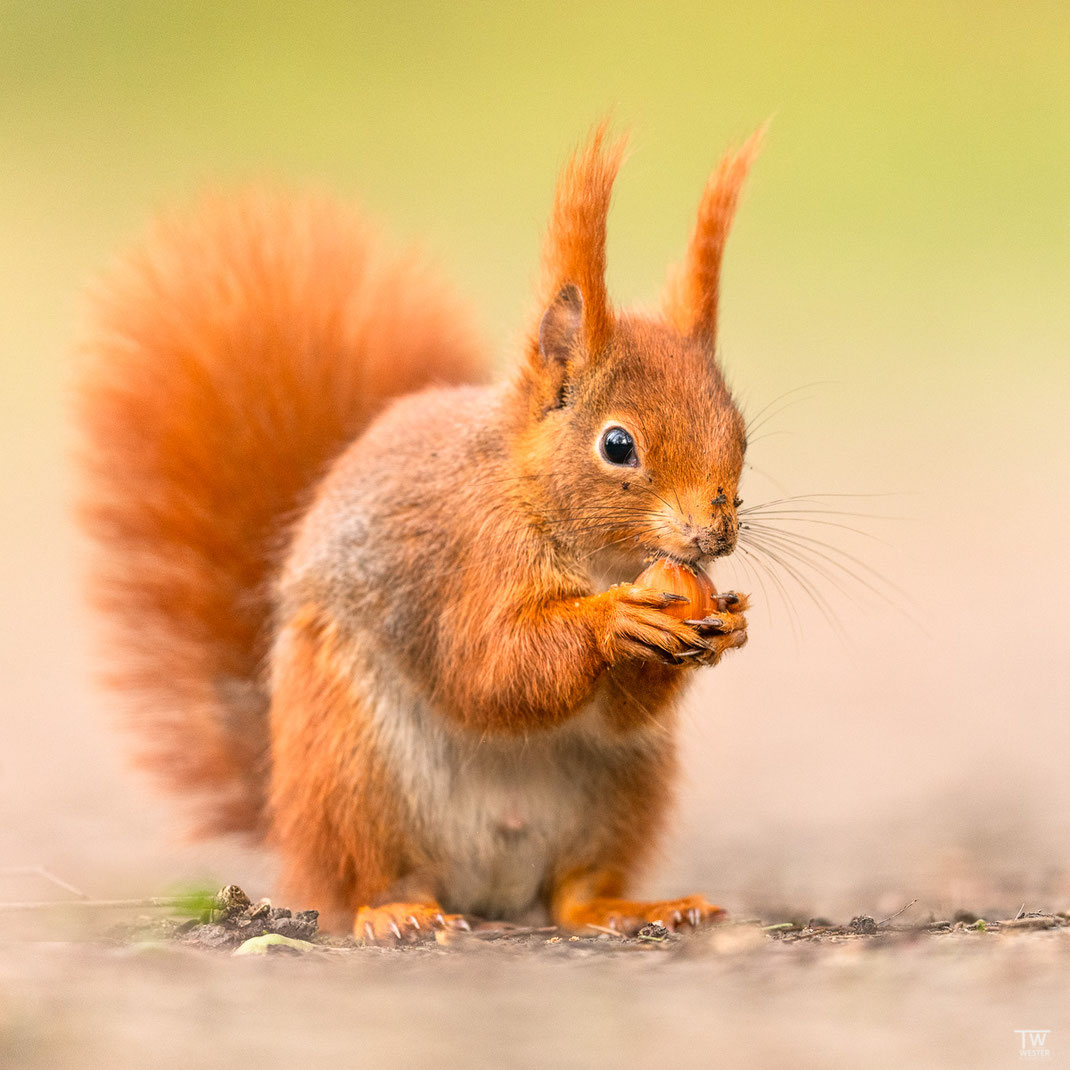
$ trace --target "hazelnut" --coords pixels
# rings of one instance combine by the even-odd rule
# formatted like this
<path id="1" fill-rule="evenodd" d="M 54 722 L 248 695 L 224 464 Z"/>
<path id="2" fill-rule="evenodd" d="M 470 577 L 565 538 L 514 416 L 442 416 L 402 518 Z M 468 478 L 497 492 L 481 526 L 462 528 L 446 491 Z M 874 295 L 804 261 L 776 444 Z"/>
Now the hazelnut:
<path id="1" fill-rule="evenodd" d="M 717 593 L 713 583 L 704 572 L 699 572 L 665 557 L 651 564 L 635 581 L 636 585 L 686 597 L 688 602 L 674 602 L 665 607 L 664 612 L 680 620 L 701 619 L 716 611 L 715 597 Z"/>

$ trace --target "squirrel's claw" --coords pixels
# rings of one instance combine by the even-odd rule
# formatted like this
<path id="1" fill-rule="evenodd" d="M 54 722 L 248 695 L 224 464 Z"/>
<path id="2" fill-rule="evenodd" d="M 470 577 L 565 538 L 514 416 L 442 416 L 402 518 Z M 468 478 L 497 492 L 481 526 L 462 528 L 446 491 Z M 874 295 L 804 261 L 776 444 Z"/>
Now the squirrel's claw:
<path id="1" fill-rule="evenodd" d="M 715 665 L 727 651 L 740 648 L 748 642 L 748 635 L 745 628 L 738 630 L 716 635 L 710 638 L 708 650 L 699 658 L 699 662 L 704 665 Z"/>
<path id="2" fill-rule="evenodd" d="M 437 904 L 405 903 L 390 903 L 379 907 L 363 907 L 357 913 L 354 925 L 354 934 L 358 942 L 367 945 L 394 946 L 414 943 L 433 938 L 435 931 L 449 928 L 470 931 L 470 926 L 462 915 L 445 914 Z"/>
<path id="3" fill-rule="evenodd" d="M 707 648 L 696 657 L 699 664 L 716 664 L 726 651 L 743 646 L 747 641 L 747 622 L 743 612 L 748 605 L 746 597 L 732 593 L 728 595 L 719 595 L 718 600 L 727 601 L 730 597 L 737 611 L 731 611 L 727 607 L 702 619 L 685 620 L 683 623 L 694 629 L 704 640 Z"/>

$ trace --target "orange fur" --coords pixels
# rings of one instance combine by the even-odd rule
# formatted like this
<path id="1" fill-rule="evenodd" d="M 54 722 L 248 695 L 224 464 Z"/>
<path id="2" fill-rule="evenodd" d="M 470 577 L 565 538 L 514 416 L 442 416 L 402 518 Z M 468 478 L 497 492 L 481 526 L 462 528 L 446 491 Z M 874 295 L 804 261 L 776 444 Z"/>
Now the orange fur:
<path id="1" fill-rule="evenodd" d="M 606 252 L 606 226 L 613 185 L 626 148 L 626 138 L 606 145 L 608 123 L 602 122 L 592 133 L 586 144 L 573 155 L 559 179 L 543 252 L 543 307 L 549 304 L 562 287 L 570 283 L 578 286 L 584 301 L 584 326 L 588 350 L 598 353 L 608 341 L 613 331 L 613 314 L 605 284 Z"/>
<path id="2" fill-rule="evenodd" d="M 702 196 L 696 224 L 691 237 L 684 264 L 674 283 L 670 283 L 666 301 L 666 316 L 683 335 L 702 334 L 712 345 L 716 340 L 721 268 L 724 250 L 744 180 L 761 146 L 765 131 L 764 124 L 748 138 L 739 150 L 724 156 L 710 177 Z"/>
<path id="3" fill-rule="evenodd" d="M 85 474 L 81 513 L 96 541 L 92 594 L 108 615 L 112 683 L 129 697 L 143 761 L 169 788 L 201 794 L 201 828 L 212 831 L 254 831 L 261 827 L 268 698 L 260 683 L 260 664 L 270 642 L 270 583 L 288 519 L 298 513 L 320 473 L 391 397 L 431 382 L 460 382 L 479 377 L 484 360 L 464 317 L 443 288 L 410 259 L 386 259 L 357 215 L 327 200 L 255 193 L 234 199 L 207 198 L 191 217 L 164 220 L 96 293 L 96 324 L 81 395 Z"/>
<path id="4" fill-rule="evenodd" d="M 614 930 L 623 934 L 633 934 L 645 924 L 656 921 L 673 930 L 684 923 L 694 926 L 716 919 L 724 914 L 723 909 L 710 903 L 702 896 L 690 896 L 673 900 L 639 901 L 623 898 L 621 892 L 626 883 L 624 875 L 617 870 L 600 870 L 586 873 L 570 874 L 556 884 L 553 893 L 553 914 L 559 925 L 571 930 L 589 933 L 591 928 Z"/>
<path id="5" fill-rule="evenodd" d="M 745 600 L 732 597 L 706 622 L 683 622 L 664 612 L 673 596 L 630 583 L 647 561 L 665 554 L 697 567 L 734 547 L 745 429 L 712 353 L 721 250 L 752 146 L 720 167 L 703 201 L 675 321 L 613 313 L 604 284 L 606 211 L 624 142 L 607 147 L 601 126 L 563 171 L 546 240 L 545 313 L 514 378 L 497 386 L 429 388 L 384 404 L 392 394 L 471 377 L 479 354 L 451 303 L 404 264 L 381 267 L 361 226 L 326 203 L 259 198 L 206 206 L 194 223 L 162 230 L 107 294 L 83 411 L 90 447 L 86 514 L 99 540 L 97 588 L 121 639 L 120 684 L 140 697 L 140 722 L 154 766 L 173 786 L 211 790 L 215 827 L 265 829 L 282 856 L 285 889 L 336 926 L 356 919 L 361 939 L 409 938 L 443 912 L 551 916 L 566 925 L 702 920 L 717 912 L 699 897 L 644 905 L 623 898 L 665 821 L 675 772 L 674 707 L 692 671 L 746 642 Z M 599 450 L 606 427 L 626 428 L 635 441 L 636 465 L 617 466 Z"/>
<path id="6" fill-rule="evenodd" d="M 400 876 L 398 862 L 406 853 L 404 824 L 397 787 L 377 758 L 366 715 L 347 684 L 347 662 L 335 627 L 314 607 L 307 607 L 286 627 L 284 651 L 276 656 L 272 684 L 271 731 L 272 774 L 270 807 L 273 817 L 271 837 L 283 860 L 282 881 L 298 903 L 315 903 L 329 923 L 343 917 L 351 921 L 358 908 L 374 901 Z"/>

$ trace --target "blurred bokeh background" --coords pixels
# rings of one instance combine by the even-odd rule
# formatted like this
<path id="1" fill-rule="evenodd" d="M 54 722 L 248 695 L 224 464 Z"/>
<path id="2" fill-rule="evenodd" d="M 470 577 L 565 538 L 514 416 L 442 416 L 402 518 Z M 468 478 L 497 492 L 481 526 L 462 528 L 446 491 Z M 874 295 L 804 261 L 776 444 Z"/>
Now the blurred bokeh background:
<path id="1" fill-rule="evenodd" d="M 895 909 L 917 895 L 925 906 L 1070 906 L 1070 686 L 1067 668 L 1070 325 L 1070 11 L 1064 3 L 544 3 L 158 3 L 7 0 L 0 8 L 0 310 L 3 641 L 0 645 L 0 867 L 43 864 L 94 895 L 141 895 L 195 882 L 239 881 L 253 894 L 271 893 L 271 860 L 228 844 L 182 845 L 176 809 L 125 768 L 106 701 L 91 688 L 91 623 L 80 602 L 79 540 L 72 521 L 70 383 L 85 284 L 160 210 L 205 188 L 264 180 L 319 187 L 360 202 L 400 244 L 417 242 L 469 298 L 505 367 L 527 322 L 540 238 L 557 168 L 591 123 L 608 113 L 634 136 L 611 216 L 610 287 L 620 304 L 656 302 L 667 265 L 680 256 L 704 177 L 722 151 L 774 116 L 729 245 L 722 305 L 722 359 L 747 411 L 775 413 L 752 449 L 746 501 L 831 494 L 807 505 L 839 513 L 783 522 L 824 542 L 808 574 L 834 621 L 781 569 L 780 582 L 728 563 L 714 578 L 754 592 L 750 646 L 705 675 L 682 718 L 686 773 L 673 837 L 648 892 L 708 891 L 738 914 L 778 909 L 835 916 Z M 0 900 L 45 894 L 4 877 Z"/>

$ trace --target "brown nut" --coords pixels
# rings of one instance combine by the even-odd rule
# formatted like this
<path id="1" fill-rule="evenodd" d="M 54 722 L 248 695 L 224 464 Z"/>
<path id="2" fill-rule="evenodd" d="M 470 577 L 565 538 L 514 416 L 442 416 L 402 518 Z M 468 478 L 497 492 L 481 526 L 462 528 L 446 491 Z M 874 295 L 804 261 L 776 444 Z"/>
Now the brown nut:
<path id="1" fill-rule="evenodd" d="M 674 602 L 665 607 L 664 612 L 680 620 L 700 620 L 716 611 L 715 599 L 717 592 L 712 582 L 704 572 L 697 572 L 686 566 L 666 558 L 653 562 L 635 581 L 636 585 L 686 597 L 688 602 Z"/>

